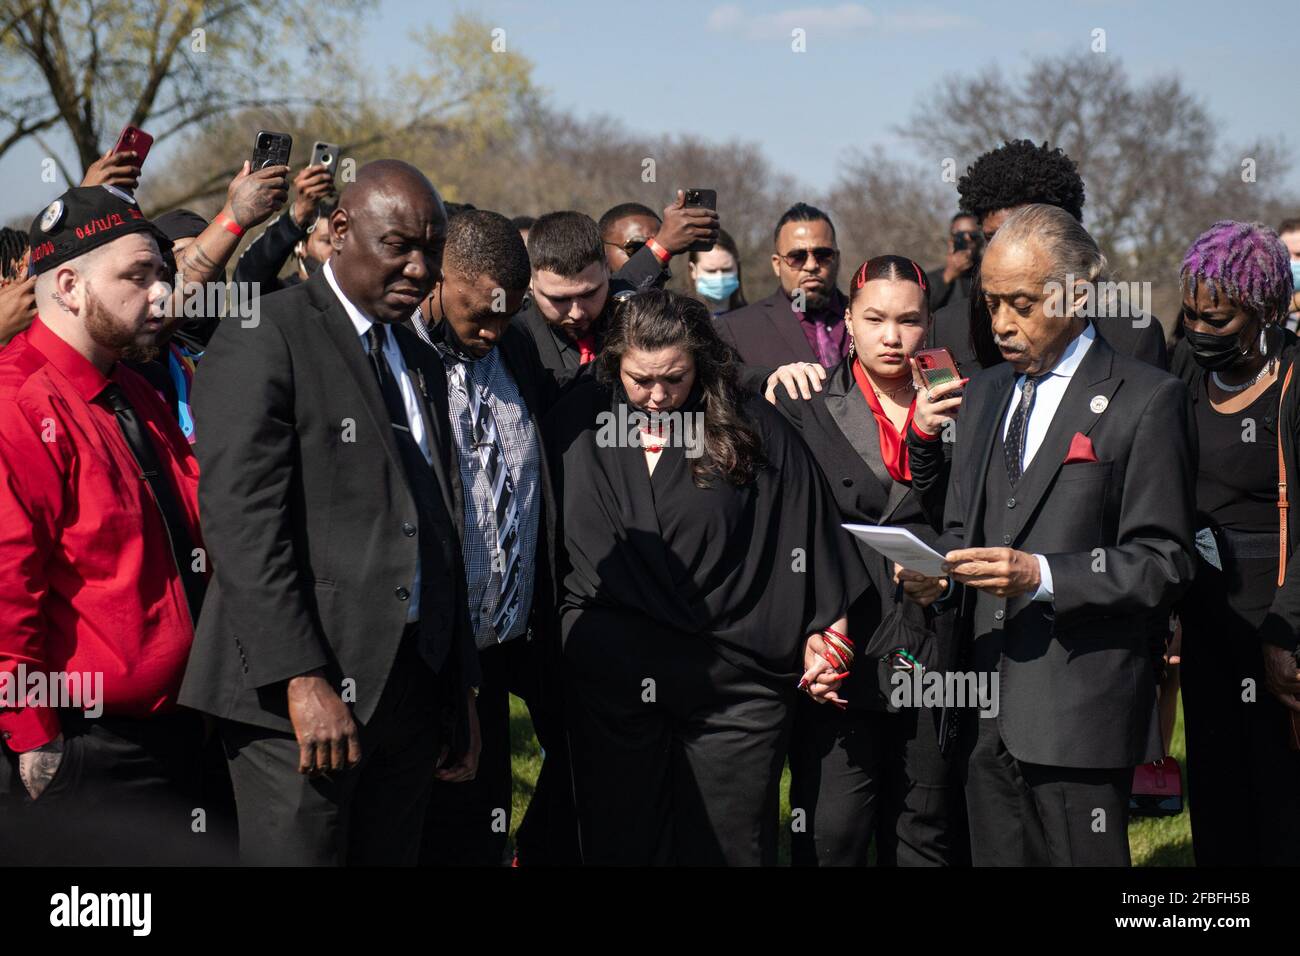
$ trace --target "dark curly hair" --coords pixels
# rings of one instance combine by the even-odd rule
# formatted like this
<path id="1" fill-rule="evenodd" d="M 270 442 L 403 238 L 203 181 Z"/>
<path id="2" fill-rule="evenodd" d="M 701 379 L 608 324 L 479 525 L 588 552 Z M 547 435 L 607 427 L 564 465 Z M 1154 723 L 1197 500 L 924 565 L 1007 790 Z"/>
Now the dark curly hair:
<path id="1" fill-rule="evenodd" d="M 988 213 L 1032 203 L 1042 203 L 1062 208 L 1081 222 L 1085 197 L 1084 184 L 1075 164 L 1059 147 L 1050 149 L 1046 142 L 1039 146 L 1028 140 L 1013 140 L 978 157 L 957 183 L 961 210 L 982 220 Z"/>
<path id="2" fill-rule="evenodd" d="M 703 454 L 691 463 L 695 485 L 704 489 L 717 477 L 739 487 L 750 483 L 764 464 L 760 435 L 742 418 L 741 407 L 745 394 L 738 381 L 737 356 L 733 349 L 719 336 L 707 307 L 696 299 L 665 290 L 651 289 L 623 299 L 612 317 L 596 367 L 596 379 L 627 401 L 620 374 L 622 358 L 631 349 L 652 352 L 670 348 L 682 348 L 695 362 L 695 390 L 704 416 Z"/>

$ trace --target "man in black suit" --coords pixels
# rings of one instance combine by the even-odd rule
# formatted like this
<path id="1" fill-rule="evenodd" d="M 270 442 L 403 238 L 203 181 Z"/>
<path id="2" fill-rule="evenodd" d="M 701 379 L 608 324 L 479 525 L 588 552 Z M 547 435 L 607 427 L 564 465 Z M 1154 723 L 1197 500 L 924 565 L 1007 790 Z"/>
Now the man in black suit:
<path id="1" fill-rule="evenodd" d="M 332 253 L 328 263 L 301 285 L 262 299 L 254 323 L 223 322 L 208 348 L 195 386 L 196 416 L 204 432 L 199 500 L 215 579 L 199 627 L 180 698 L 183 704 L 218 717 L 237 799 L 242 858 L 247 864 L 413 864 L 436 766 L 440 780 L 472 780 L 479 750 L 474 695 L 480 670 L 469 624 L 459 538 L 461 488 L 449 433 L 445 370 L 438 355 L 401 326 L 438 278 L 447 220 L 437 191 L 414 166 L 383 160 L 362 168 L 329 220 Z"/>
<path id="2" fill-rule="evenodd" d="M 643 289 L 663 286 L 669 277 L 667 266 L 671 258 L 697 241 L 713 242 L 717 237 L 718 217 L 714 210 L 684 207 L 684 193 L 679 189 L 675 201 L 664 209 L 664 219 L 654 235 L 629 255 L 623 249 L 623 265 L 616 272 L 610 267 L 600 229 L 590 217 L 575 211 L 550 212 L 536 220 L 529 230 L 527 246 L 532 268 L 532 300 L 516 318 L 516 324 L 533 338 L 544 366 L 569 380 L 600 351 L 607 320 L 618 300 Z"/>
<path id="3" fill-rule="evenodd" d="M 999 228 L 1013 211 L 1035 202 L 1061 207 L 1081 223 L 1086 188 L 1075 164 L 1061 149 L 1020 140 L 1010 141 L 978 157 L 957 183 L 961 210 L 977 218 L 985 243 L 991 243 Z M 968 374 L 980 365 L 988 367 L 1002 361 L 988 331 L 989 317 L 979 294 L 979 273 L 976 269 L 974 286 L 966 298 L 954 298 L 935 312 L 930 347 L 947 347 L 964 373 Z M 1148 313 L 1140 314 L 1126 301 L 1124 315 L 1098 311 L 1097 330 L 1115 350 L 1167 371 L 1169 362 L 1163 329 L 1158 319 Z M 1099 299 L 1094 309 L 1110 308 Z"/>
<path id="4" fill-rule="evenodd" d="M 1035 204 L 1020 209 L 1004 221 L 982 265 L 984 294 L 992 303 L 992 333 L 1005 362 L 973 377 L 962 402 L 945 513 L 945 567 L 957 584 L 961 640 L 970 670 L 998 681 L 1000 708 L 995 719 L 968 718 L 960 759 L 970 821 L 973 862 L 979 865 L 1069 864 L 1127 865 L 1127 808 L 1134 766 L 1163 755 L 1157 719 L 1151 624 L 1191 581 L 1195 459 L 1189 397 L 1181 381 L 1112 349 L 1079 312 L 1100 279 L 1106 261 L 1077 219 L 1057 207 Z M 904 587 L 922 604 L 933 600 L 948 582 L 903 570 Z"/>
<path id="5" fill-rule="evenodd" d="M 836 287 L 839 257 L 834 227 L 826 213 L 805 203 L 797 203 L 782 215 L 774 231 L 773 271 L 780 285 L 769 297 L 720 317 L 717 324 L 721 336 L 738 350 L 742 361 L 752 366 L 774 368 L 794 363 L 817 363 L 828 369 L 837 366 L 848 350 L 849 338 L 845 323 L 847 299 Z"/>

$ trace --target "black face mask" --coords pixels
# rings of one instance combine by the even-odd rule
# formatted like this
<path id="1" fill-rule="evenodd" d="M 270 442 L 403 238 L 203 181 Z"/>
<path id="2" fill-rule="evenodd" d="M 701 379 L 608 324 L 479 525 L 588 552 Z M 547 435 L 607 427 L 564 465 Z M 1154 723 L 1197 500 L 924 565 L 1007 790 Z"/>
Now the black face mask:
<path id="1" fill-rule="evenodd" d="M 301 260 L 304 269 L 309 277 L 317 272 L 321 267 L 324 264 L 310 256 L 304 256 Z"/>
<path id="2" fill-rule="evenodd" d="M 1239 346 L 1240 338 L 1237 334 L 1218 335 L 1185 330 L 1186 337 L 1192 348 L 1194 361 L 1204 369 L 1212 371 L 1223 371 L 1237 363 L 1245 354 Z"/>

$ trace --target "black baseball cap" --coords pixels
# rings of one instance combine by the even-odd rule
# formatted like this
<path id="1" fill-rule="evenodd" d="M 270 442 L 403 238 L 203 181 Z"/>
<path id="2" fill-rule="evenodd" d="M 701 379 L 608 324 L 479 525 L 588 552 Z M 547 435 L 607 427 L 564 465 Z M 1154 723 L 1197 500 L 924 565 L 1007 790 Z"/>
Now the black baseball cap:
<path id="1" fill-rule="evenodd" d="M 171 240 L 144 215 L 131 195 L 111 185 L 70 188 L 34 219 L 30 231 L 31 257 L 31 273 L 40 274 L 126 235 L 146 231 L 155 238 L 165 259 L 170 259 Z"/>

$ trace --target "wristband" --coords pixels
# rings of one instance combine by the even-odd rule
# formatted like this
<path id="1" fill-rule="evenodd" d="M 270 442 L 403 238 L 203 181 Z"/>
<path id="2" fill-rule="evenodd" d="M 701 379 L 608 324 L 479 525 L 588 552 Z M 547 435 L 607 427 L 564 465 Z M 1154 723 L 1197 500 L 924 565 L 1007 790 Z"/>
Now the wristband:
<path id="1" fill-rule="evenodd" d="M 646 245 L 661 263 L 666 264 L 670 261 L 673 255 L 653 238 L 647 240 Z"/>
<path id="2" fill-rule="evenodd" d="M 850 647 L 854 646 L 852 641 L 844 634 L 829 626 L 822 629 L 824 633 L 842 641 Z"/>
<path id="3" fill-rule="evenodd" d="M 223 213 L 219 213 L 216 218 L 215 222 L 220 225 L 227 231 L 238 237 L 242 237 L 245 230 L 240 226 L 232 218 L 228 217 Z"/>

